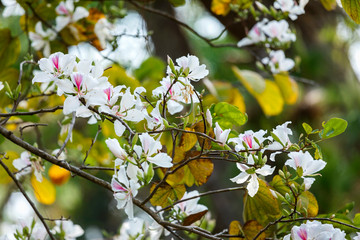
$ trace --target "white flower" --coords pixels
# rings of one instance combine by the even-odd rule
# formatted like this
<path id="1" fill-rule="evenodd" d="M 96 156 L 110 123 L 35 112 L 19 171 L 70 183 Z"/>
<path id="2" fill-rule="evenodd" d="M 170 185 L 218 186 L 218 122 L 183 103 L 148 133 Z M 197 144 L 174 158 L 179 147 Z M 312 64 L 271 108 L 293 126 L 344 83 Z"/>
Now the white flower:
<path id="1" fill-rule="evenodd" d="M 35 221 L 33 218 L 24 218 L 26 219 L 21 218 L 19 219 L 18 220 L 17 225 L 16 227 L 17 231 L 22 232 L 26 226 L 31 233 L 31 240 L 45 240 L 47 235 L 47 232 L 43 224 Z M 0 238 L 1 240 L 1 236 Z"/>
<path id="2" fill-rule="evenodd" d="M 265 18 L 260 22 L 256 23 L 251 29 L 246 37 L 239 41 L 237 44 L 238 47 L 241 47 L 262 42 L 266 40 L 266 37 L 262 29 L 264 26 L 268 21 L 269 20 Z"/>
<path id="3" fill-rule="evenodd" d="M 199 102 L 199 101 L 195 93 L 194 87 L 191 84 L 186 78 L 179 77 L 177 82 L 174 83 L 172 79 L 168 75 L 160 81 L 161 86 L 153 90 L 153 95 L 162 98 L 166 93 L 167 99 L 166 103 L 168 111 L 171 115 L 179 112 L 183 110 L 183 105 L 180 103 L 188 104 L 192 102 L 195 103 Z"/>
<path id="4" fill-rule="evenodd" d="M 4 87 L 4 85 L 2 81 L 0 81 L 0 92 Z"/>
<path id="5" fill-rule="evenodd" d="M 286 235 L 283 240 L 290 240 L 290 238 L 293 240 L 305 240 L 309 239 L 314 240 L 322 240 L 326 239 L 339 240 L 344 240 L 346 236 L 345 232 L 337 228 L 334 228 L 333 225 L 329 224 L 322 224 L 321 222 L 317 221 L 308 221 L 304 224 L 299 225 L 301 226 L 294 226 L 291 231 L 291 234 Z"/>
<path id="6" fill-rule="evenodd" d="M 126 92 L 123 94 L 119 105 L 116 105 L 111 108 L 109 106 L 105 105 L 101 106 L 99 109 L 100 112 L 104 112 L 115 115 L 127 121 L 131 121 L 136 123 L 139 122 L 145 118 L 144 114 L 142 110 L 136 109 L 136 105 L 137 101 L 130 91 L 130 88 L 127 88 Z"/>
<path id="7" fill-rule="evenodd" d="M 13 166 L 19 171 L 16 175 L 17 180 L 18 179 L 22 176 L 29 174 L 33 171 L 37 181 L 42 182 L 42 173 L 44 169 L 38 160 L 36 160 L 30 161 L 31 155 L 29 152 L 25 151 L 21 153 L 20 158 L 14 160 L 13 162 Z"/>
<path id="8" fill-rule="evenodd" d="M 55 222 L 56 226 L 55 226 L 52 231 L 55 235 L 55 233 L 64 234 L 64 240 L 74 240 L 78 237 L 82 236 L 84 234 L 84 230 L 80 226 L 76 224 L 76 225 L 70 220 L 63 221 L 59 220 L 56 220 Z"/>
<path id="9" fill-rule="evenodd" d="M 287 149 L 291 144 L 291 142 L 289 138 L 289 135 L 292 135 L 292 130 L 286 126 L 289 124 L 291 124 L 291 121 L 288 121 L 281 125 L 278 125 L 272 132 L 278 139 L 269 145 L 267 149 L 272 150 L 276 150 Z"/>
<path id="10" fill-rule="evenodd" d="M 25 11 L 21 6 L 16 0 L 1 0 L 2 3 L 5 7 L 2 14 L 3 17 L 6 18 L 10 16 L 20 16 L 26 13 L 25 12 Z"/>
<path id="11" fill-rule="evenodd" d="M 125 161 L 127 159 L 128 155 L 125 150 L 121 147 L 118 141 L 119 140 L 113 139 L 108 138 L 105 142 L 108 147 L 112 153 L 113 153 L 116 158 L 122 161 Z"/>
<path id="12" fill-rule="evenodd" d="M 351 239 L 353 240 L 360 240 L 360 232 L 355 233 L 358 234 Z"/>
<path id="13" fill-rule="evenodd" d="M 35 73 L 35 75 L 32 81 L 32 83 L 39 82 L 43 83 L 44 82 L 49 82 L 58 80 L 59 78 L 63 76 L 68 77 L 73 71 L 76 64 L 75 57 L 75 56 L 67 54 L 65 56 L 62 52 L 58 52 L 49 56 L 49 58 L 43 58 L 39 60 L 39 66 L 41 71 Z"/>
<path id="14" fill-rule="evenodd" d="M 113 36 L 110 31 L 115 27 L 110 23 L 108 22 L 106 18 L 100 18 L 95 25 L 94 30 L 94 31 L 96 35 L 99 40 L 101 48 L 104 49 L 106 48 L 106 42 L 107 40 L 110 41 L 114 39 L 114 36 Z"/>
<path id="15" fill-rule="evenodd" d="M 276 21 L 277 20 L 272 20 L 262 27 L 263 32 L 267 35 L 270 40 L 276 39 L 279 41 L 284 43 L 297 40 L 295 34 L 291 33 L 288 22 L 284 20 Z"/>
<path id="16" fill-rule="evenodd" d="M 128 215 L 129 219 L 133 219 L 134 218 L 133 209 L 133 205 L 132 198 L 136 196 L 140 187 L 140 184 L 139 184 L 135 181 L 133 179 L 129 180 L 126 175 L 125 166 L 120 166 L 120 168 L 118 172 L 114 174 L 112 180 L 111 185 L 114 192 L 114 198 L 116 199 L 117 203 L 117 208 L 120 209 L 125 209 L 125 213 Z"/>
<path id="17" fill-rule="evenodd" d="M 188 71 L 188 75 L 187 73 L 185 77 L 186 78 L 193 81 L 198 81 L 203 78 L 207 76 L 209 72 L 204 64 L 200 65 L 199 60 L 196 56 L 187 54 L 189 55 L 188 56 L 184 56 L 177 59 L 176 58 L 176 63 L 177 63 L 179 67 L 183 69 L 183 73 Z"/>
<path id="18" fill-rule="evenodd" d="M 88 94 L 88 104 L 90 105 L 107 106 L 108 108 L 112 108 L 116 103 L 119 97 L 123 95 L 121 92 L 125 87 L 124 85 L 113 87 L 110 83 L 109 86 L 104 87 L 106 88 L 97 89 Z"/>
<path id="19" fill-rule="evenodd" d="M 164 127 L 163 119 L 160 113 L 160 111 L 159 107 L 162 101 L 160 100 L 159 100 L 156 105 L 154 109 L 151 111 L 150 115 L 146 114 L 145 113 L 145 118 L 147 121 L 147 125 L 148 129 L 153 130 L 155 129 L 162 130 Z"/>
<path id="20" fill-rule="evenodd" d="M 73 0 L 68 0 L 65 2 L 60 2 L 60 4 L 56 7 L 56 11 L 60 16 L 56 16 L 56 31 L 60 31 L 69 24 L 77 21 L 83 18 L 86 18 L 89 14 L 89 12 L 83 7 L 76 7 L 75 12 L 74 9 L 74 5 Z"/>
<path id="21" fill-rule="evenodd" d="M 145 232 L 146 227 L 145 222 L 143 219 L 136 217 L 131 220 L 124 222 L 121 226 L 120 231 L 120 235 L 114 238 L 114 240 L 130 240 L 128 239 L 140 240 L 144 238 Z"/>
<path id="22" fill-rule="evenodd" d="M 200 199 L 200 197 L 198 197 L 185 201 L 179 203 L 174 206 L 174 209 L 178 212 L 180 211 L 186 214 L 186 216 L 188 216 L 205 211 L 208 208 L 205 206 L 197 203 Z M 194 197 L 199 195 L 199 191 L 195 190 L 188 193 L 186 191 L 181 200 L 182 200 Z"/>
<path id="23" fill-rule="evenodd" d="M 54 40 L 56 37 L 56 33 L 51 29 L 47 29 L 45 32 L 43 29 L 42 24 L 41 22 L 37 22 L 35 26 L 35 33 L 33 32 L 29 32 L 29 37 L 32 42 L 31 45 L 34 49 L 38 51 L 42 49 L 43 49 L 43 53 L 46 58 L 50 55 L 50 41 Z"/>
<path id="24" fill-rule="evenodd" d="M 271 72 L 275 74 L 280 72 L 287 71 L 291 70 L 295 65 L 295 63 L 292 59 L 288 58 L 286 58 L 284 53 L 282 50 L 278 50 L 276 51 L 271 51 L 269 55 L 269 57 L 266 57 L 262 59 L 262 63 L 266 65 L 269 65 Z"/>
<path id="25" fill-rule="evenodd" d="M 315 175 L 317 172 L 321 170 L 326 166 L 326 162 L 320 159 L 318 160 L 314 160 L 312 156 L 311 156 L 309 152 L 292 152 L 287 155 L 291 158 L 285 162 L 285 165 L 287 165 L 296 170 L 300 168 L 302 169 L 302 176 L 304 179 L 305 184 L 305 188 L 308 190 L 310 188 L 312 184 L 315 180 L 314 178 L 304 178 L 305 177 Z"/>
<path id="26" fill-rule="evenodd" d="M 173 166 L 171 157 L 166 154 L 166 153 L 159 152 L 162 148 L 162 146 L 160 142 L 155 140 L 148 133 L 144 133 L 139 136 L 139 138 L 141 142 L 143 151 L 148 161 L 157 165 L 161 167 L 168 168 Z"/>
<path id="27" fill-rule="evenodd" d="M 263 176 L 267 176 L 272 174 L 275 168 L 276 167 L 270 167 L 269 165 L 265 165 L 260 168 L 258 168 L 250 167 L 245 164 L 238 163 L 236 164 L 237 168 L 241 171 L 241 173 L 233 178 L 229 179 L 232 181 L 238 183 L 236 184 L 241 184 L 245 182 L 250 178 L 247 188 L 249 196 L 252 197 L 256 194 L 259 188 L 259 181 L 257 175 L 258 174 Z M 253 154 L 248 157 L 248 163 L 249 165 L 253 165 L 255 163 Z"/>
<path id="28" fill-rule="evenodd" d="M 232 142 L 236 144 L 235 147 L 235 151 L 249 150 L 254 149 L 259 149 L 261 144 L 267 139 L 270 139 L 268 138 L 264 138 L 264 136 L 267 132 L 268 131 L 260 130 L 254 133 L 252 130 L 248 130 L 241 134 L 236 138 L 232 138 L 228 140 L 229 143 Z"/>
<path id="29" fill-rule="evenodd" d="M 300 0 L 299 5 L 298 5 L 296 1 L 292 0 L 276 0 L 274 3 L 274 7 L 277 9 L 279 9 L 284 12 L 286 12 L 288 13 L 291 20 L 295 20 L 299 17 L 297 16 L 305 13 L 304 9 L 307 4 L 309 0 Z"/>
<path id="30" fill-rule="evenodd" d="M 210 126 L 211 128 L 212 126 L 212 117 L 211 113 L 209 109 L 207 109 L 206 114 L 206 120 Z"/>
<path id="31" fill-rule="evenodd" d="M 153 222 L 149 227 L 150 239 L 155 240 L 159 240 L 163 232 L 164 232 L 164 235 L 167 236 L 171 233 L 168 231 L 161 225 L 155 221 L 153 221 Z M 157 213 L 159 214 L 160 219 L 164 220 L 161 212 Z M 156 211 L 158 211 L 162 208 L 160 206 L 156 206 Z M 155 211 L 152 207 L 151 210 Z"/>
<path id="32" fill-rule="evenodd" d="M 217 142 L 218 141 L 219 141 L 221 146 L 224 146 L 227 140 L 229 134 L 231 130 L 230 129 L 222 130 L 222 129 L 219 125 L 217 121 L 215 124 L 214 132 L 216 137 Z"/>

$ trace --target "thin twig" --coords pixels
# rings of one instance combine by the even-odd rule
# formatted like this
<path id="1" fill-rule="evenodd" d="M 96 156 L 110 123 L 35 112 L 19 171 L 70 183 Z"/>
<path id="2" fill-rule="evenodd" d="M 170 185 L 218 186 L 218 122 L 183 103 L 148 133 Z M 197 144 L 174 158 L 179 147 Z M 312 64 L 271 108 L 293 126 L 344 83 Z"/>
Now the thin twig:
<path id="1" fill-rule="evenodd" d="M 55 156 L 57 158 L 58 158 L 65 148 L 72 135 L 73 128 L 75 124 L 76 116 L 76 112 L 74 111 L 72 115 L 72 119 L 70 125 L 70 127 L 68 129 L 68 133 L 66 138 L 63 144 L 60 149 Z"/>
<path id="2" fill-rule="evenodd" d="M 87 152 L 86 151 L 86 155 L 83 161 L 82 165 L 85 165 L 86 160 L 89 155 L 90 152 L 93 146 L 97 139 L 98 135 L 101 131 L 101 127 L 102 126 L 98 125 L 98 129 L 94 138 L 93 140 L 92 138 L 91 144 Z"/>
<path id="3" fill-rule="evenodd" d="M 9 176 L 10 176 L 17 186 L 23 195 L 31 206 L 38 217 L 43 224 L 49 236 L 52 240 L 56 240 L 55 239 L 45 221 L 43 217 L 38 210 L 35 205 L 32 201 L 28 196 L 23 188 L 20 183 L 9 169 L 2 161 L 0 158 L 0 163 Z"/>
<path id="4" fill-rule="evenodd" d="M 195 30 L 187 24 L 179 20 L 175 17 L 174 16 L 162 11 L 140 4 L 132 0 L 128 0 L 128 2 L 135 6 L 135 7 L 146 11 L 155 14 L 166 18 L 172 21 L 188 30 L 204 41 L 210 46 L 216 48 L 230 47 L 233 48 L 239 48 L 236 43 L 228 44 L 214 44 L 212 39 L 209 39 L 201 35 Z"/>
<path id="5" fill-rule="evenodd" d="M 44 126 L 48 126 L 48 124 L 38 123 L 32 123 L 34 124 L 25 125 L 27 126 L 20 127 L 19 132 L 20 130 L 20 138 L 24 138 L 22 137 L 23 135 L 23 130 L 29 127 L 33 127 Z"/>
<path id="6" fill-rule="evenodd" d="M 108 167 L 92 166 L 80 166 L 79 169 L 92 170 L 97 170 L 110 171 L 114 171 L 114 168 L 112 167 Z"/>
<path id="7" fill-rule="evenodd" d="M 61 106 L 56 106 L 56 107 L 48 109 L 42 109 L 34 111 L 26 112 L 18 112 L 4 113 L 0 113 L 0 117 L 6 117 L 19 116 L 23 116 L 39 114 L 44 113 L 54 112 L 58 110 L 63 109 L 63 107 Z"/>

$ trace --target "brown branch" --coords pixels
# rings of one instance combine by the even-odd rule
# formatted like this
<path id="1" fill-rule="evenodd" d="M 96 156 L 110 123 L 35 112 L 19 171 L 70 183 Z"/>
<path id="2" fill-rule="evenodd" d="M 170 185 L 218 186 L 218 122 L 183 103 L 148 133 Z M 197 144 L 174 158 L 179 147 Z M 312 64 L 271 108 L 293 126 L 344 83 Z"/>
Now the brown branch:
<path id="1" fill-rule="evenodd" d="M 42 109 L 34 111 L 28 112 L 18 112 L 4 113 L 0 113 L 0 117 L 6 117 L 19 116 L 23 116 L 39 114 L 43 113 L 54 112 L 58 110 L 63 109 L 63 107 L 61 106 L 56 106 L 56 107 L 48 109 Z"/>

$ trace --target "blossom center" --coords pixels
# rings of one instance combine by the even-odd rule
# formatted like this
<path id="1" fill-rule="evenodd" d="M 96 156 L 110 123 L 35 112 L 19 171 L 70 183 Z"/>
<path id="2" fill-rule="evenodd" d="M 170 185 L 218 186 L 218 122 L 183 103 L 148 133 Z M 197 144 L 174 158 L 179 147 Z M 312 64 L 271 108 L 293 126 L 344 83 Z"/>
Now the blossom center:
<path id="1" fill-rule="evenodd" d="M 252 140 L 252 136 L 247 134 L 244 136 L 243 135 L 243 139 L 245 143 L 250 147 L 248 148 L 252 148 L 253 146 Z"/>
<path id="2" fill-rule="evenodd" d="M 300 229 L 297 233 L 301 240 L 307 240 L 307 233 L 305 229 Z"/>

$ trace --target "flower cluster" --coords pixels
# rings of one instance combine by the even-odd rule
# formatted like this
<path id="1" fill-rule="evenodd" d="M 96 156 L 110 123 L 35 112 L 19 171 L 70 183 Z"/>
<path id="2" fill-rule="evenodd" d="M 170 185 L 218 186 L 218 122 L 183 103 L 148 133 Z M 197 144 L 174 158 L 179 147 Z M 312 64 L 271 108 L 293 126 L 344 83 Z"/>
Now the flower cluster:
<path id="1" fill-rule="evenodd" d="M 167 69 L 167 76 L 160 81 L 161 86 L 153 90 L 153 95 L 159 97 L 160 101 L 165 97 L 167 101 L 167 109 L 170 114 L 174 114 L 182 111 L 184 107 L 183 104 L 195 103 L 200 102 L 190 81 L 198 81 L 203 78 L 207 76 L 209 72 L 204 64 L 200 65 L 197 57 L 192 55 L 188 55 L 187 57 L 184 56 L 176 60 L 177 65 L 175 67 L 172 60 L 169 57 L 169 65 Z"/>
<path id="2" fill-rule="evenodd" d="M 258 175 L 266 176 L 270 175 L 274 172 L 275 168 L 267 165 L 267 157 L 262 154 L 267 150 L 271 151 L 270 160 L 275 162 L 275 156 L 285 150 L 289 149 L 292 144 L 288 135 L 292 135 L 292 131 L 286 126 L 291 122 L 287 122 L 274 128 L 271 135 L 272 136 L 264 137 L 267 132 L 268 131 L 260 130 L 256 132 L 249 130 L 235 138 L 228 139 L 228 143 L 235 143 L 235 151 L 242 154 L 247 160 L 243 163 L 237 163 L 237 166 L 241 173 L 230 180 L 232 181 L 241 184 L 248 181 L 247 188 L 249 196 L 254 197 L 259 188 Z M 310 189 L 311 186 L 315 179 L 308 176 L 313 176 L 325 167 L 326 163 L 322 159 L 314 160 L 313 157 L 307 152 L 298 151 L 300 152 L 292 152 L 288 153 L 288 159 L 285 164 L 300 173 L 299 177 L 303 178 L 306 190 Z"/>

